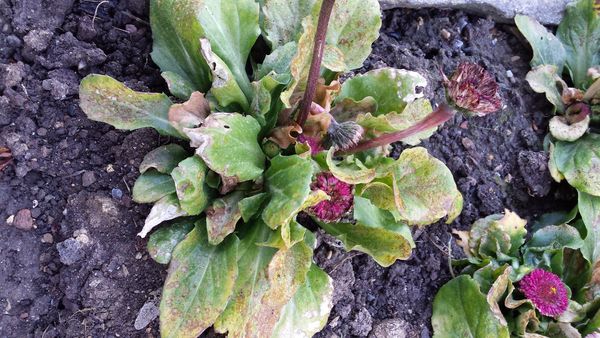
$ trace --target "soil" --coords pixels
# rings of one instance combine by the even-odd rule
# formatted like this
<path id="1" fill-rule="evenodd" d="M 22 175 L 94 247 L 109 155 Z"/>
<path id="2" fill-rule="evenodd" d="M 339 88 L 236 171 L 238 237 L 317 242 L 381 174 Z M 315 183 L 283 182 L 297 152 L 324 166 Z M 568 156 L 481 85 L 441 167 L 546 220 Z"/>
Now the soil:
<path id="1" fill-rule="evenodd" d="M 157 337 L 158 321 L 154 319 L 166 268 L 151 261 L 145 250 L 145 242 L 136 236 L 149 208 L 132 202 L 130 188 L 138 175 L 138 164 L 148 151 L 170 141 L 151 130 L 125 132 L 88 120 L 78 107 L 78 81 L 89 73 L 107 74 L 140 91 L 165 91 L 165 85 L 150 58 L 151 34 L 147 21 L 147 2 L 142 0 L 77 1 L 73 0 L 0 0 L 0 145 L 11 149 L 15 160 L 0 175 L 0 337 Z M 532 92 L 524 80 L 530 55 L 511 27 L 460 12 L 431 10 L 393 10 L 384 12 L 384 27 L 362 71 L 387 66 L 415 70 L 428 75 L 430 85 L 424 91 L 436 103 L 444 102 L 439 65 L 449 74 L 462 60 L 483 64 L 499 81 L 505 106 L 501 112 L 481 118 L 455 117 L 422 145 L 449 166 L 465 199 L 463 214 L 449 226 L 442 222 L 415 231 L 417 248 L 411 258 L 384 270 L 364 254 L 343 251 L 335 240 L 321 234 L 315 261 L 333 276 L 335 285 L 334 306 L 328 323 L 318 337 L 383 336 L 383 332 L 395 337 L 430 337 L 431 302 L 438 288 L 450 278 L 447 253 L 452 229 L 467 229 L 476 218 L 510 209 L 529 219 L 554 208 L 568 209 L 569 192 L 551 182 L 542 145 L 550 110 L 543 97 Z M 452 253 L 457 256 L 458 248 L 452 243 Z"/>

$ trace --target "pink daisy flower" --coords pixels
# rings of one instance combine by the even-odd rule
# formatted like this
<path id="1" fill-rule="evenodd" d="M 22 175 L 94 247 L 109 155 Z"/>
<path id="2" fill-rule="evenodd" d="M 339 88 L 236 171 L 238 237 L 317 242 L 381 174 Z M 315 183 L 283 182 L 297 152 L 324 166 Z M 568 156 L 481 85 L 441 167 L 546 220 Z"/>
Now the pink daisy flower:
<path id="1" fill-rule="evenodd" d="M 328 222 L 338 221 L 346 213 L 350 210 L 353 204 L 353 186 L 339 180 L 332 174 L 328 172 L 320 172 L 317 176 L 315 181 L 311 185 L 311 190 L 323 190 L 330 198 L 330 200 L 323 201 L 308 209 L 308 212 L 323 221 Z"/>
<path id="2" fill-rule="evenodd" d="M 569 301 L 566 287 L 559 277 L 555 274 L 541 269 L 535 269 L 525 276 L 520 282 L 520 289 L 525 295 L 535 306 L 539 310 L 541 314 L 546 316 L 557 317 L 567 310 Z"/>

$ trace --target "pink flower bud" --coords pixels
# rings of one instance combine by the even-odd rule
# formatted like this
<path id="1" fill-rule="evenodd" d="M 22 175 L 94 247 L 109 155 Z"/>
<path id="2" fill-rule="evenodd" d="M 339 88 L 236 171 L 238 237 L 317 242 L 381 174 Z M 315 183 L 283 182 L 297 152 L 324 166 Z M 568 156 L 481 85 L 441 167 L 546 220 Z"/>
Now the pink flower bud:
<path id="1" fill-rule="evenodd" d="M 332 222 L 340 220 L 352 207 L 353 203 L 353 186 L 339 180 L 332 174 L 328 172 L 322 172 L 317 175 L 316 180 L 311 184 L 311 188 L 313 191 L 318 190 L 324 191 L 331 199 L 323 201 L 308 209 L 308 212 L 321 220 L 325 222 Z"/>
<path id="2" fill-rule="evenodd" d="M 501 101 L 498 92 L 498 85 L 493 77 L 487 71 L 477 64 L 471 63 L 461 63 L 450 79 L 445 78 L 444 84 L 446 86 L 448 98 L 456 107 L 479 116 L 483 116 L 501 109 Z"/>

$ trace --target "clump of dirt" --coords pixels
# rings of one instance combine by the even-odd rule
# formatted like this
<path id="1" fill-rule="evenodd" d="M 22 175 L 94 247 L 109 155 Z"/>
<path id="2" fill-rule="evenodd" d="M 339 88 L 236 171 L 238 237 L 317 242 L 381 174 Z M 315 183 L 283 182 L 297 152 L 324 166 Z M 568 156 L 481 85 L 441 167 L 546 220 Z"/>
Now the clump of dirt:
<path id="1" fill-rule="evenodd" d="M 144 242 L 136 236 L 149 208 L 132 203 L 130 189 L 138 174 L 138 166 L 146 152 L 169 141 L 151 130 L 125 132 L 88 120 L 78 107 L 77 91 L 80 79 L 90 73 L 108 74 L 137 90 L 165 92 L 165 85 L 149 56 L 152 42 L 146 0 L 77 1 L 71 0 L 25 0 L 13 2 L 0 0 L 0 145 L 10 148 L 15 161 L 0 173 L 0 265 L 0 334 L 8 337 L 155 336 L 159 333 L 155 310 L 166 269 L 148 258 Z M 460 61 L 468 60 L 485 66 L 500 81 L 505 107 L 501 112 L 482 118 L 457 117 L 422 145 L 449 166 L 465 199 L 464 213 L 451 225 L 440 223 L 415 232 L 417 247 L 412 258 L 384 270 L 364 254 L 344 252 L 337 241 L 323 235 L 316 253 L 316 262 L 332 275 L 336 287 L 334 307 L 328 324 L 319 337 L 380 335 L 376 332 L 403 333 L 409 336 L 430 336 L 431 301 L 438 288 L 449 279 L 447 248 L 451 228 L 466 228 L 477 218 L 509 208 L 528 218 L 555 207 L 560 195 L 546 172 L 542 141 L 548 117 L 541 112 L 550 111 L 540 96 L 532 93 L 524 80 L 530 57 L 507 27 L 459 12 L 394 10 L 385 12 L 383 32 L 363 70 L 387 66 L 419 71 L 430 79 L 425 95 L 439 104 L 444 99 L 438 67 L 450 73 Z"/>

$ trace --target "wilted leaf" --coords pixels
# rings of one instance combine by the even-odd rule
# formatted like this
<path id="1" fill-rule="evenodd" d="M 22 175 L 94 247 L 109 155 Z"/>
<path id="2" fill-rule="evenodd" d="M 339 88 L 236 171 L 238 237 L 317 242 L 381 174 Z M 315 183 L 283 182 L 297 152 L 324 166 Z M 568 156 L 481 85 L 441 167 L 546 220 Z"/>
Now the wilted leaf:
<path id="1" fill-rule="evenodd" d="M 549 123 L 549 130 L 551 135 L 556 139 L 562 141 L 572 142 L 576 141 L 584 135 L 587 131 L 591 120 L 589 116 L 585 116 L 581 121 L 573 123 L 569 123 L 565 116 L 554 116 Z"/>
<path id="2" fill-rule="evenodd" d="M 302 241 L 287 249 L 279 250 L 273 257 L 269 264 L 267 272 L 269 287 L 263 295 L 259 304 L 253 309 L 251 319 L 247 324 L 247 330 L 248 336 L 261 337 L 267 337 L 271 336 L 279 319 L 281 313 L 288 302 L 292 299 L 296 292 L 305 282 L 307 278 L 307 274 L 312 264 L 312 249 L 306 242 Z"/>
<path id="3" fill-rule="evenodd" d="M 193 84 L 193 89 L 205 92 L 210 86 L 208 67 L 198 52 L 200 48 L 199 40 L 204 34 L 197 14 L 200 9 L 201 0 L 150 0 L 150 20 L 152 32 L 153 44 L 152 59 L 160 68 L 164 72 L 171 72 L 184 79 L 186 83 Z"/>
<path id="4" fill-rule="evenodd" d="M 413 241 L 409 227 L 404 223 L 396 221 L 393 215 L 388 211 L 380 209 L 373 205 L 369 200 L 357 196 L 354 200 L 354 217 L 356 220 L 356 224 L 346 223 L 318 223 L 325 231 L 341 240 L 344 244 L 346 250 L 357 250 L 371 255 L 376 262 L 385 267 L 392 265 L 397 259 L 408 259 L 415 245 Z"/>
<path id="5" fill-rule="evenodd" d="M 272 232 L 262 221 L 258 220 L 257 221 L 246 225 L 240 234 L 241 239 L 238 250 L 238 266 L 242 267 L 239 271 L 239 275 L 235 282 L 234 291 L 225 309 L 215 323 L 215 330 L 220 333 L 228 333 L 230 337 L 244 337 L 246 333 L 246 327 L 251 317 L 253 311 L 256 311 L 264 294 L 268 289 L 269 285 L 267 271 L 267 267 L 273 256 L 277 250 L 272 248 L 257 244 L 267 240 Z"/>
<path id="6" fill-rule="evenodd" d="M 250 84 L 245 67 L 251 50 L 261 32 L 259 25 L 259 4 L 254 0 L 204 0 L 198 12 L 198 17 L 204 32 L 205 37 L 209 40 L 214 54 L 223 61 L 232 74 L 234 79 L 249 100 L 251 92 Z M 213 78 L 213 86 L 216 79 Z"/>
<path id="7" fill-rule="evenodd" d="M 507 322 L 499 307 L 499 303 L 511 282 L 509 278 L 510 274 L 512 271 L 512 267 L 507 266 L 499 277 L 492 284 L 490 289 L 487 294 L 486 298 L 491 310 L 493 314 L 502 326 L 506 326 Z"/>
<path id="8" fill-rule="evenodd" d="M 284 307 L 278 322 L 274 330 L 272 337 L 290 338 L 291 337 L 304 338 L 310 338 L 324 327 L 332 307 L 333 285 L 332 279 L 322 270 L 317 265 L 312 264 L 305 281 L 288 304 Z"/>
<path id="9" fill-rule="evenodd" d="M 444 285 L 440 290 L 434 299 L 433 308 L 432 324 L 434 332 L 434 338 L 475 337 L 488 337 L 509 338 L 509 332 L 506 326 L 501 324 L 490 309 L 486 299 L 485 295 L 480 292 L 477 283 L 470 277 L 466 275 L 461 275 Z"/>
<path id="10" fill-rule="evenodd" d="M 275 229 L 290 222 L 293 217 L 301 211 L 304 203 L 310 194 L 310 186 L 313 170 L 311 160 L 303 158 L 297 155 L 289 156 L 283 156 L 279 155 L 271 160 L 271 166 L 267 171 L 265 177 L 266 185 L 266 189 L 270 196 L 270 200 L 264 208 L 262 212 L 262 218 L 270 228 Z"/>
<path id="11" fill-rule="evenodd" d="M 418 147 L 403 151 L 392 170 L 394 191 L 396 199 L 396 206 L 400 216 L 410 224 L 427 225 L 435 222 L 441 218 L 447 216 L 447 222 L 451 222 L 460 214 L 463 204 L 463 199 L 455 184 L 452 174 L 442 162 L 427 153 L 426 149 Z"/>
<path id="12" fill-rule="evenodd" d="M 327 45 L 333 46 L 340 50 L 343 56 L 344 62 L 347 66 L 346 71 L 360 68 L 370 53 L 372 43 L 378 38 L 381 25 L 381 12 L 378 0 L 338 0 L 335 3 L 328 27 L 326 39 Z"/>
<path id="13" fill-rule="evenodd" d="M 174 168 L 178 165 L 180 161 L 186 159 L 189 155 L 182 147 L 176 144 L 170 144 L 156 148 L 149 152 L 144 158 L 139 168 L 140 173 L 143 173 L 152 168 L 156 169 L 159 173 L 170 174 Z"/>
<path id="14" fill-rule="evenodd" d="M 162 174 L 155 170 L 149 170 L 140 175 L 133 186 L 132 193 L 132 199 L 138 203 L 151 203 L 157 201 L 165 196 L 176 192 L 175 185 L 171 176 L 167 174 Z"/>
<path id="15" fill-rule="evenodd" d="M 336 103 L 341 102 L 345 99 L 350 99 L 357 102 L 369 97 L 373 98 L 377 105 L 376 110 L 371 114 L 375 117 L 392 112 L 402 113 L 408 104 L 419 98 L 423 97 L 423 87 L 427 86 L 427 81 L 423 76 L 418 73 L 410 71 L 390 68 L 380 68 L 349 79 L 343 83 L 342 88 L 335 101 Z"/>
<path id="16" fill-rule="evenodd" d="M 533 50 L 533 57 L 530 64 L 532 68 L 543 65 L 552 65 L 556 67 L 557 71 L 556 73 L 560 75 L 562 72 L 566 57 L 566 52 L 562 42 L 542 25 L 534 19 L 530 17 L 522 15 L 515 15 L 515 21 L 516 25 L 520 31 L 529 42 Z"/>
<path id="17" fill-rule="evenodd" d="M 171 94 L 176 97 L 183 100 L 188 100 L 192 94 L 195 90 L 195 85 L 180 75 L 174 72 L 170 71 L 166 71 L 160 74 L 166 82 L 168 87 Z"/>
<path id="18" fill-rule="evenodd" d="M 152 127 L 162 134 L 180 138 L 184 137 L 168 122 L 168 111 L 172 103 L 166 95 L 149 93 L 135 92 L 111 77 L 102 75 L 88 75 L 81 81 L 79 93 L 80 97 L 80 107 L 90 119 L 110 124 L 119 129 L 131 130 L 148 127 Z"/>
<path id="19" fill-rule="evenodd" d="M 320 2 L 316 0 L 289 1 L 285 0 L 265 0 L 261 8 L 264 18 L 262 24 L 263 30 L 267 40 L 271 43 L 272 50 L 275 50 L 291 42 L 298 41 L 302 32 L 302 22 L 306 16 L 311 16 L 316 17 L 320 8 Z"/>
<path id="20" fill-rule="evenodd" d="M 290 73 L 292 77 L 292 80 L 287 89 L 280 96 L 282 101 L 286 107 L 290 108 L 299 100 L 306 87 L 310 65 L 312 58 L 312 52 L 316 30 L 316 28 L 311 17 L 307 17 L 302 20 L 303 32 L 300 38 L 296 49 L 296 53 L 292 59 L 290 65 Z"/>
<path id="21" fill-rule="evenodd" d="M 158 229 L 150 235 L 147 245 L 147 249 L 150 256 L 153 259 L 158 263 L 163 264 L 168 264 L 171 258 L 172 253 L 175 248 L 194 227 L 194 219 L 187 219 L 185 220 L 177 221 L 167 226 L 162 227 Z"/>
<path id="22" fill-rule="evenodd" d="M 265 157 L 257 140 L 260 126 L 256 120 L 250 116 L 245 116 L 235 113 L 212 113 L 205 121 L 202 127 L 194 129 L 187 129 L 186 132 L 191 141 L 191 146 L 198 148 L 196 152 L 204 161 L 210 169 L 221 175 L 223 179 L 228 179 L 237 182 L 241 182 L 256 179 L 262 174 L 265 164 Z"/>
<path id="23" fill-rule="evenodd" d="M 538 327 L 539 327 L 540 321 L 537 317 L 535 309 L 530 309 L 523 312 L 517 317 L 516 322 L 516 332 L 518 336 L 523 336 L 529 332 L 527 331 L 533 331 L 533 332 L 537 331 Z"/>
<path id="24" fill-rule="evenodd" d="M 385 157 L 380 157 L 368 165 L 353 155 L 347 156 L 341 161 L 337 161 L 333 159 L 335 149 L 331 148 L 330 149 L 327 154 L 326 162 L 329 169 L 334 176 L 340 180 L 349 184 L 363 184 L 371 182 L 375 178 L 385 176 L 389 174 L 391 167 L 396 163 L 393 159 Z"/>
<path id="25" fill-rule="evenodd" d="M 185 211 L 181 209 L 176 194 L 172 194 L 164 197 L 154 204 L 145 221 L 143 228 L 138 235 L 143 238 L 154 228 L 161 223 L 168 220 L 187 215 Z"/>
<path id="26" fill-rule="evenodd" d="M 209 66 L 212 76 L 212 85 L 210 92 L 216 99 L 221 106 L 225 107 L 234 104 L 239 105 L 244 111 L 248 111 L 249 105 L 248 99 L 242 90 L 228 66 L 221 58 L 212 51 L 210 42 L 206 39 L 201 39 L 201 51 L 202 55 Z"/>
<path id="27" fill-rule="evenodd" d="M 11 150 L 5 147 L 0 147 L 0 171 L 1 171 L 9 165 L 12 161 L 12 155 Z"/>
<path id="28" fill-rule="evenodd" d="M 566 65 L 571 75 L 573 82 L 578 89 L 586 89 L 589 81 L 587 76 L 587 72 L 589 68 L 600 64 L 600 18 L 594 9 L 594 0 L 582 0 L 571 3 L 567 6 L 565 15 L 558 28 L 557 33 L 558 38 L 562 41 L 566 51 Z"/>
<path id="29" fill-rule="evenodd" d="M 210 244 L 215 245 L 219 244 L 225 237 L 234 231 L 237 223 L 241 217 L 241 213 L 238 204 L 243 196 L 243 192 L 235 191 L 219 199 L 215 199 L 210 207 L 206 211 L 206 217 L 207 231 Z"/>
<path id="30" fill-rule="evenodd" d="M 549 102 L 552 103 L 559 112 L 564 112 L 564 105 L 562 100 L 561 89 L 557 88 L 557 83 L 563 83 L 565 87 L 566 85 L 561 79 L 556 66 L 552 65 L 540 65 L 528 72 L 526 79 L 533 90 L 539 93 L 544 93 Z"/>
<path id="31" fill-rule="evenodd" d="M 183 128 L 195 128 L 202 124 L 207 116 L 210 114 L 210 106 L 208 100 L 205 99 L 203 94 L 199 92 L 192 92 L 189 99 L 186 103 L 172 105 L 168 112 L 168 116 L 170 123 L 183 134 L 184 134 Z"/>
<path id="32" fill-rule="evenodd" d="M 205 183 L 207 168 L 203 161 L 198 156 L 192 156 L 180 162 L 178 166 L 172 171 L 171 175 L 175 183 L 176 190 L 178 199 L 182 209 L 190 215 L 198 215 L 205 209 L 209 202 L 210 194 L 208 187 Z"/>
<path id="33" fill-rule="evenodd" d="M 596 196 L 600 196 L 600 135 L 591 133 L 582 137 L 575 142 L 568 142 L 560 141 L 556 142 L 554 150 L 554 158 L 556 167 L 564 176 L 571 186 L 582 192 Z"/>
<path id="34" fill-rule="evenodd" d="M 599 261 L 600 261 L 600 197 L 590 195 L 583 192 L 579 192 L 578 205 L 580 214 L 585 226 L 587 232 L 581 252 L 588 261 L 593 265 Z"/>
<path id="35" fill-rule="evenodd" d="M 237 263 L 239 239 L 232 235 L 219 245 L 215 246 L 208 243 L 205 225 L 203 221 L 199 221 L 194 228 L 183 241 L 178 244 L 174 251 L 162 295 L 160 307 L 160 320 L 161 336 L 172 338 L 188 337 L 192 338 L 200 335 L 206 329 L 211 326 L 225 308 L 229 299 L 233 292 L 235 282 L 238 275 L 238 267 Z"/>

